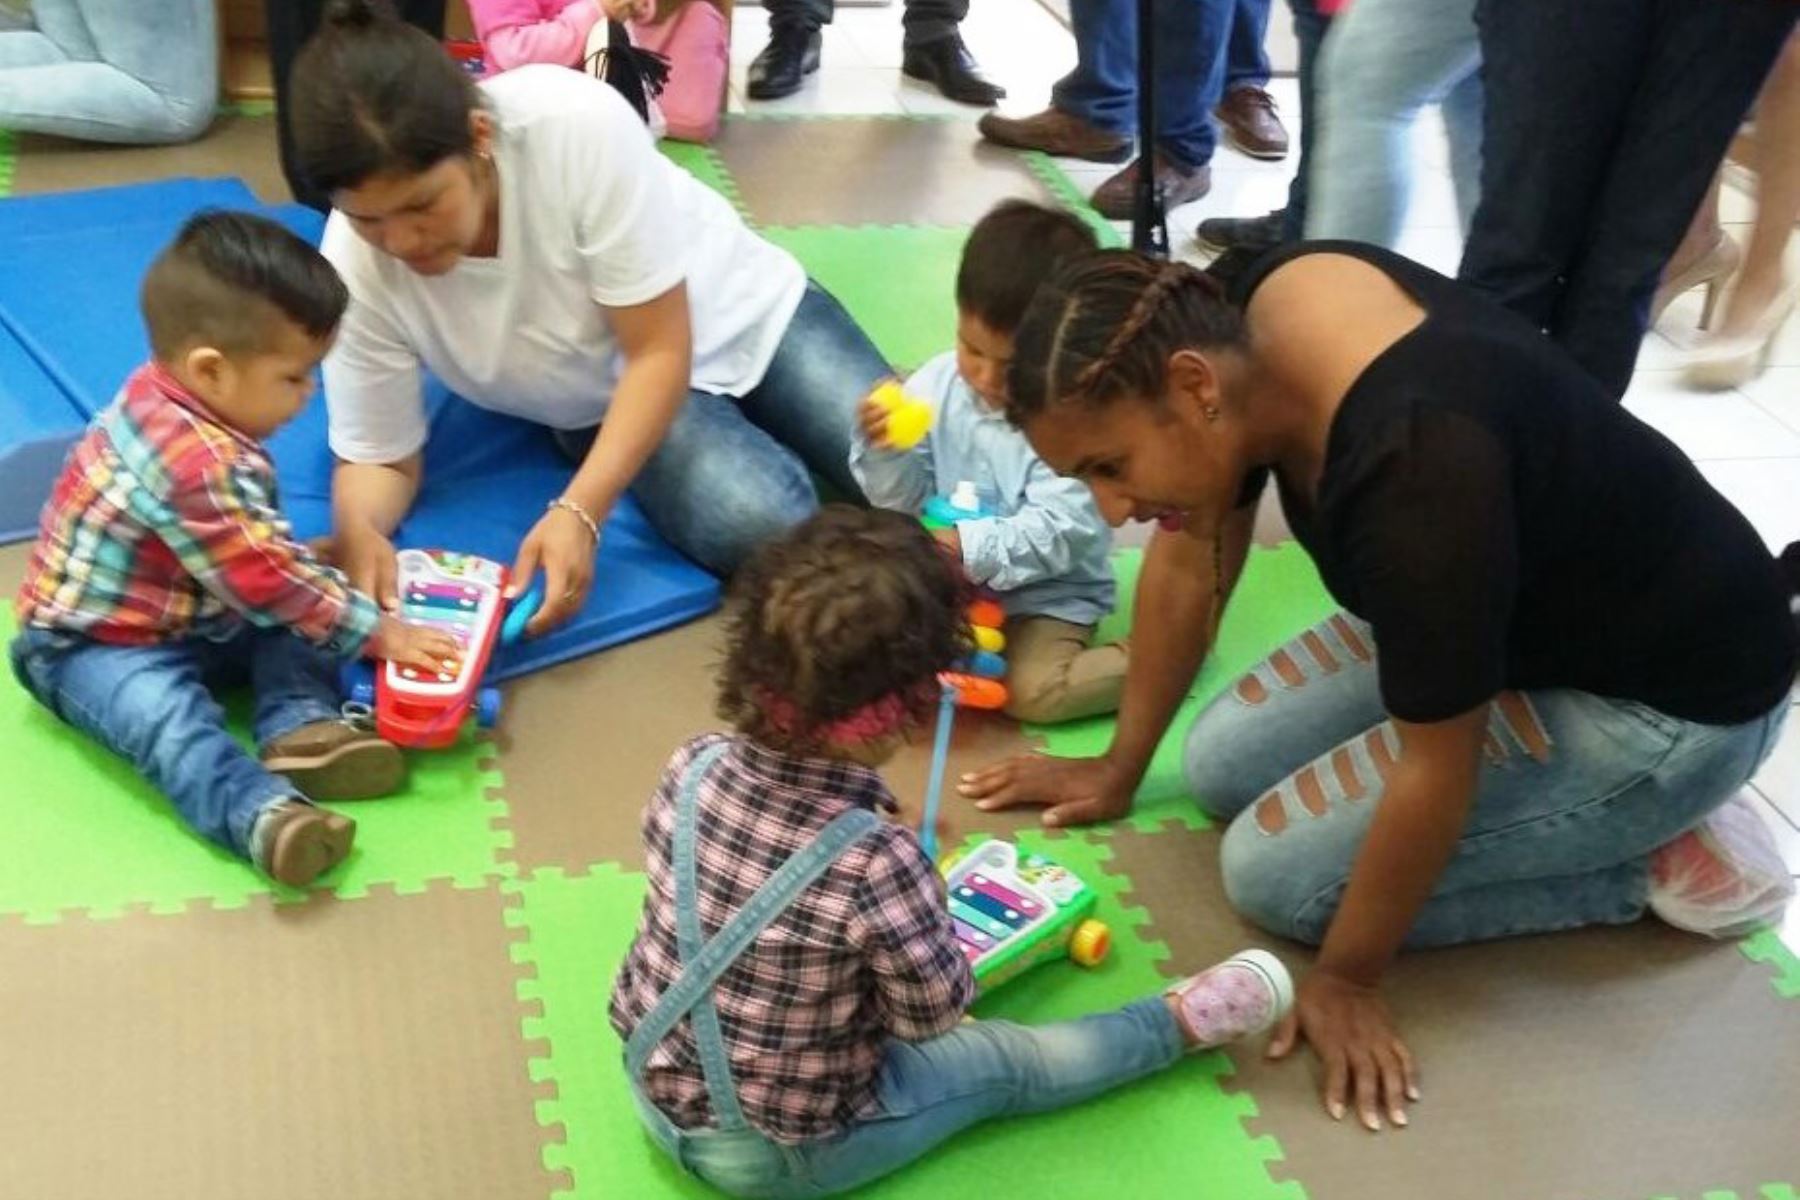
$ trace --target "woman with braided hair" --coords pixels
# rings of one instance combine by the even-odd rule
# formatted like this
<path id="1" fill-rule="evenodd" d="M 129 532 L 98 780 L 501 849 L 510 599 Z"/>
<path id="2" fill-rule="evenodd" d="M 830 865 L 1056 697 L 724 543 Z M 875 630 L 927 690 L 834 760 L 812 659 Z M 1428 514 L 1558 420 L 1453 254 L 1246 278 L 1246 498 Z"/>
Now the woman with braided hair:
<path id="1" fill-rule="evenodd" d="M 1308 1041 L 1324 1064 L 1323 1102 L 1335 1118 L 1352 1106 L 1369 1129 L 1403 1123 L 1418 1090 L 1415 1064 L 1384 1006 L 1379 981 L 1397 951 L 1657 916 L 1693 932 L 1732 937 L 1780 911 L 1793 886 L 1758 816 L 1734 798 L 1777 742 L 1798 659 L 1786 585 L 1756 533 L 1671 443 L 1613 403 L 1608 393 L 1530 325 L 1471 291 L 1389 252 L 1350 243 L 1305 243 L 1270 257 L 1245 280 L 1236 305 L 1200 272 L 1111 250 L 1075 261 L 1039 292 L 1017 335 L 1008 412 L 1052 468 L 1088 482 L 1108 520 L 1159 519 L 1137 594 L 1131 663 L 1117 734 L 1107 754 L 1088 760 L 1012 759 L 963 778 L 960 789 L 985 809 L 1041 804 L 1057 826 L 1120 817 L 1204 658 L 1247 554 L 1254 503 L 1272 479 L 1293 529 L 1343 610 L 1273 654 L 1204 712 L 1186 734 L 1185 772 L 1203 809 L 1225 823 L 1221 868 L 1231 903 L 1266 929 L 1322 948 L 1270 1053 Z"/>

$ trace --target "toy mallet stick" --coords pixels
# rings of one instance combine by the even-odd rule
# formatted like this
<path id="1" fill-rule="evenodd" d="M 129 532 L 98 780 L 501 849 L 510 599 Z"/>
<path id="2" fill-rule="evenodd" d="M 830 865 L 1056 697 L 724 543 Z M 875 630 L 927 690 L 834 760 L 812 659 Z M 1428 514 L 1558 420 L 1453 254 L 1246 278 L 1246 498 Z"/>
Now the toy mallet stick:
<path id="1" fill-rule="evenodd" d="M 938 856 L 938 817 L 958 694 L 954 687 L 947 683 L 942 685 L 942 690 L 920 834 L 921 845 L 929 859 L 935 862 Z"/>

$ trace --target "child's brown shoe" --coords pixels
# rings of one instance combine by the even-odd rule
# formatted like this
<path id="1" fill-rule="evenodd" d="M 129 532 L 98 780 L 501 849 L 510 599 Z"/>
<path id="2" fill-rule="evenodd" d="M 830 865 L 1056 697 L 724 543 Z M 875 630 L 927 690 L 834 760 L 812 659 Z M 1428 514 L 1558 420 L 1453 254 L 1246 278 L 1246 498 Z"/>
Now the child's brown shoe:
<path id="1" fill-rule="evenodd" d="M 292 887 L 305 887 L 347 858 L 354 841 L 355 823 L 349 818 L 297 800 L 282 800 L 262 811 L 252 832 L 252 854 L 258 868 L 271 879 Z"/>
<path id="2" fill-rule="evenodd" d="M 307 724 L 271 741 L 262 748 L 262 763 L 272 772 L 285 776 L 308 798 L 325 801 L 365 800 L 391 794 L 403 785 L 407 768 L 400 750 L 364 726 L 347 719 L 331 719 Z"/>

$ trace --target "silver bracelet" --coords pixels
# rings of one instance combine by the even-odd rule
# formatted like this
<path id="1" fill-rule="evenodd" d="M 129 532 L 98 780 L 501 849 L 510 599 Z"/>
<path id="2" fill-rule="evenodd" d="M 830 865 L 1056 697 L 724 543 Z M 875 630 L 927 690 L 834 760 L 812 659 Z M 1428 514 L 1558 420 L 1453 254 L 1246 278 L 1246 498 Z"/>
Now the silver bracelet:
<path id="1" fill-rule="evenodd" d="M 579 503 L 565 497 L 559 497 L 549 501 L 545 509 L 566 511 L 576 516 L 587 529 L 596 545 L 600 540 L 600 529 L 593 516 Z"/>

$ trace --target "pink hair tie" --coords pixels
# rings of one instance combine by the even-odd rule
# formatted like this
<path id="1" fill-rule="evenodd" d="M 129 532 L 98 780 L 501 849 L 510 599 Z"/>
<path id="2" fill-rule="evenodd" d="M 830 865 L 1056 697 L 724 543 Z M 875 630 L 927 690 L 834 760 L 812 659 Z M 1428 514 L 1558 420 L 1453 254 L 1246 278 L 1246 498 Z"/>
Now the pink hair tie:
<path id="1" fill-rule="evenodd" d="M 764 690 L 760 698 L 761 706 L 772 727 L 785 736 L 805 735 L 827 743 L 843 744 L 875 741 L 903 732 L 913 712 L 901 692 L 890 692 L 844 715 L 809 729 L 800 729 L 801 719 L 797 706 L 783 696 Z"/>

